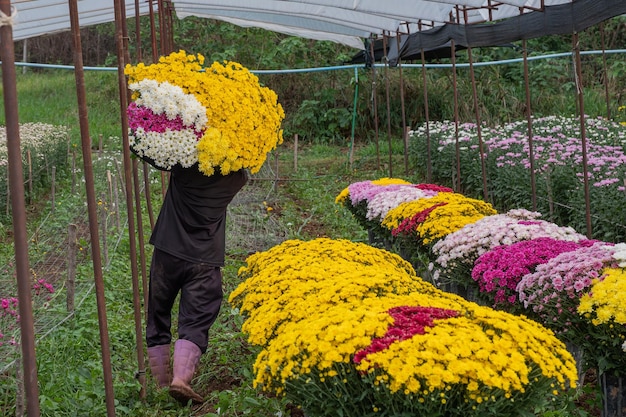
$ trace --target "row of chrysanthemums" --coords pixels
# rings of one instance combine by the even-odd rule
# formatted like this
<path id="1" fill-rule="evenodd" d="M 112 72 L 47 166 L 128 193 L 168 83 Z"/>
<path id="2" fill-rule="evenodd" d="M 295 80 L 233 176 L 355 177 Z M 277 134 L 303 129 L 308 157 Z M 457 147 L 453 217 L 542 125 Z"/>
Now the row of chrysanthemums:
<path id="1" fill-rule="evenodd" d="M 374 241 L 379 241 L 412 262 L 420 275 L 441 289 L 458 293 L 495 309 L 529 317 L 550 329 L 563 341 L 582 350 L 584 354 L 583 370 L 587 367 L 597 368 L 600 372 L 626 376 L 626 252 L 626 244 L 590 240 L 570 227 L 564 227 L 541 219 L 540 213 L 519 208 L 500 214 L 487 202 L 466 197 L 447 188 L 431 184 L 412 184 L 401 179 L 383 178 L 378 180 L 355 182 L 338 194 L 336 201 L 351 211 L 360 224 L 370 230 Z"/>
<path id="2" fill-rule="evenodd" d="M 438 184 L 457 184 L 468 196 L 479 198 L 483 197 L 483 174 L 490 200 L 499 207 L 531 208 L 528 196 L 535 192 L 535 209 L 543 214 L 543 218 L 584 231 L 587 223 L 585 206 L 588 196 L 593 219 L 593 235 L 601 240 L 626 242 L 626 205 L 622 204 L 626 196 L 626 125 L 602 118 L 585 117 L 586 143 L 582 141 L 580 117 L 549 116 L 532 118 L 532 144 L 528 139 L 528 120 L 522 120 L 491 127 L 484 126 L 479 130 L 475 123 L 456 124 L 452 121 L 432 121 L 409 132 L 409 150 L 411 161 L 418 173 Z M 530 176 L 531 168 L 535 173 L 534 190 Z M 620 110 L 620 117 L 626 117 L 626 110 Z M 588 187 L 583 186 L 587 177 Z M 458 161 L 459 173 L 455 170 Z M 430 159 L 428 146 L 430 142 Z"/>
<path id="3" fill-rule="evenodd" d="M 259 352 L 254 365 L 255 385 L 265 391 L 285 396 L 292 402 L 302 407 L 307 417 L 330 416 L 358 417 L 377 416 L 510 416 L 535 415 L 564 406 L 578 382 L 576 364 L 566 346 L 552 331 L 533 320 L 469 301 L 455 294 L 443 291 L 418 276 L 410 263 L 392 252 L 363 243 L 324 238 L 309 241 L 291 240 L 249 257 L 239 272 L 242 283 L 230 294 L 229 301 L 245 319 L 242 329 Z"/>
<path id="4" fill-rule="evenodd" d="M 64 126 L 54 125 L 43 123 L 24 123 L 19 125 L 20 144 L 24 181 L 28 181 L 27 196 L 28 201 L 37 199 L 38 196 L 48 192 L 54 179 L 50 172 L 62 173 L 69 168 L 69 129 Z M 10 202 L 8 173 L 8 162 L 7 131 L 3 125 L 0 131 L 0 224 L 10 224 L 9 213 Z"/>

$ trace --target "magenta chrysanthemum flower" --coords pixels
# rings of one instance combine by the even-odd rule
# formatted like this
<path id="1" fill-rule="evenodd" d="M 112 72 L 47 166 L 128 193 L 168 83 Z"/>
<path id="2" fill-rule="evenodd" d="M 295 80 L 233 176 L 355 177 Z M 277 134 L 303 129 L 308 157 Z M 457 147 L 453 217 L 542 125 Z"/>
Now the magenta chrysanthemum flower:
<path id="1" fill-rule="evenodd" d="M 478 283 L 480 291 L 489 297 L 494 306 L 502 305 L 506 306 L 517 302 L 517 285 L 524 275 L 534 272 L 537 266 L 544 263 L 562 253 L 593 245 L 595 241 L 590 240 L 574 241 L 567 241 L 546 237 L 533 239 L 496 247 L 480 256 L 476 261 L 472 273 L 472 278 Z"/>
<path id="2" fill-rule="evenodd" d="M 409 236 L 416 231 L 418 225 L 425 221 L 430 213 L 437 208 L 449 204 L 446 202 L 440 202 L 421 211 L 417 213 L 411 217 L 406 218 L 402 220 L 398 227 L 392 230 L 392 236 L 405 235 Z"/>
<path id="3" fill-rule="evenodd" d="M 149 108 L 142 106 L 137 106 L 135 102 L 129 104 L 127 110 L 129 127 L 132 131 L 142 127 L 144 131 L 149 132 L 163 133 L 168 130 L 173 131 L 179 131 L 189 129 L 189 126 L 185 126 L 180 115 L 177 115 L 174 119 L 170 119 L 165 113 L 156 114 Z M 193 130 L 197 138 L 201 138 L 203 134 L 204 130 Z"/>
<path id="4" fill-rule="evenodd" d="M 532 309 L 544 323 L 558 332 L 566 331 L 573 321 L 580 320 L 576 311 L 581 295 L 592 285 L 593 279 L 601 277 L 602 270 L 607 267 L 617 267 L 617 261 L 613 256 L 615 252 L 614 245 L 603 242 L 597 242 L 590 246 L 581 247 L 572 251 L 564 252 L 537 266 L 535 272 L 523 276 L 516 289 L 520 300 L 526 308 Z"/>
<path id="5" fill-rule="evenodd" d="M 403 306 L 390 309 L 389 314 L 394 318 L 394 323 L 389 328 L 383 337 L 373 339 L 371 345 L 357 352 L 352 360 L 356 363 L 360 363 L 367 355 L 385 350 L 394 342 L 408 339 L 416 335 L 424 334 L 426 327 L 433 327 L 435 319 L 444 319 L 458 316 L 459 312 L 455 310 L 437 308 L 435 307 L 409 306 Z"/>
<path id="6" fill-rule="evenodd" d="M 536 219 L 541 214 L 520 209 L 501 214 L 486 216 L 476 222 L 469 224 L 440 240 L 433 246 L 432 251 L 435 260 L 430 268 L 433 272 L 433 277 L 436 283 L 447 281 L 451 282 L 461 280 L 463 285 L 468 285 L 467 280 L 471 281 L 471 273 L 475 262 L 480 256 L 498 246 L 507 245 L 522 241 L 545 237 L 568 241 L 576 241 L 585 240 L 585 236 L 577 232 L 572 227 L 564 227 L 547 221 Z"/>

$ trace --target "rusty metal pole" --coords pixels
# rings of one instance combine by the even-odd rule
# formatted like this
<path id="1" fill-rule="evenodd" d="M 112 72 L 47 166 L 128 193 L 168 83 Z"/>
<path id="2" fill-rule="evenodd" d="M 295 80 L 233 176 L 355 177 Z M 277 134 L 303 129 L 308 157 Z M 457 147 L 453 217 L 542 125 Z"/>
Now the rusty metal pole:
<path id="1" fill-rule="evenodd" d="M 489 195 L 487 185 L 487 177 L 484 146 L 482 135 L 482 130 L 479 104 L 478 99 L 477 86 L 473 61 L 472 48 L 469 44 L 467 48 L 468 56 L 470 77 L 472 88 L 473 103 L 477 128 L 477 136 L 479 144 L 479 148 L 481 167 L 483 194 L 483 198 L 485 202 L 489 202 Z M 466 8 L 463 12 L 465 21 L 468 22 L 468 13 Z"/>
<path id="2" fill-rule="evenodd" d="M 140 4 L 139 0 L 135 0 L 135 32 L 136 40 L 135 38 L 136 46 L 136 58 L 137 62 L 141 62 L 143 59 L 141 38 L 140 15 Z"/>
<path id="3" fill-rule="evenodd" d="M 133 179 L 135 198 L 137 225 L 139 249 L 139 255 L 142 281 L 143 301 L 145 307 L 144 310 L 144 316 L 147 321 L 148 305 L 148 288 L 147 265 L 145 250 L 145 244 L 143 228 L 143 222 L 141 204 L 141 198 L 140 181 L 138 173 L 138 163 L 137 159 L 133 159 L 132 164 Z M 149 189 L 146 189 L 146 197 L 148 200 Z M 146 162 L 141 162 L 145 166 Z"/>
<path id="4" fill-rule="evenodd" d="M 527 133 L 528 131 L 529 159 L 530 171 L 531 193 L 532 207 L 533 211 L 537 211 L 537 201 L 536 182 L 535 165 L 534 144 L 533 135 L 532 120 L 531 99 L 528 62 L 527 45 L 526 39 L 524 39 L 522 44 L 523 48 L 524 76 L 525 83 L 526 101 Z"/>
<path id="5" fill-rule="evenodd" d="M 166 26 L 165 20 L 164 9 L 164 0 L 158 0 L 158 16 L 159 28 L 160 50 L 160 54 L 165 55 L 167 48 L 167 41 L 165 25 Z"/>
<path id="6" fill-rule="evenodd" d="M 399 73 L 400 95 L 401 104 L 402 122 L 402 130 L 404 150 L 404 156 L 405 174 L 408 174 L 408 136 L 406 119 L 405 100 L 405 89 L 403 75 L 402 64 L 400 54 L 400 35 L 398 31 L 396 34 L 396 39 L 398 51 L 398 67 Z"/>
<path id="7" fill-rule="evenodd" d="M 431 142 L 430 137 L 429 114 L 428 87 L 426 68 L 425 53 L 424 48 L 421 48 L 422 77 L 423 90 L 424 106 L 424 112 L 426 131 L 426 151 L 427 155 L 426 168 L 426 180 L 428 183 L 432 182 L 432 161 Z"/>
<path id="8" fill-rule="evenodd" d="M 583 179 L 585 206 L 586 230 L 586 235 L 590 240 L 592 237 L 592 227 L 591 220 L 590 197 L 588 165 L 586 127 L 582 75 L 580 47 L 579 42 L 579 36 L 576 31 L 572 36 L 573 43 L 574 61 L 575 71 L 574 71 L 577 96 L 578 101 L 581 133 L 582 159 L 583 171 Z"/>
<path id="9" fill-rule="evenodd" d="M 608 81 L 608 76 L 607 65 L 606 52 L 605 33 L 605 29 L 604 22 L 601 22 L 599 27 L 601 34 L 601 40 L 603 63 L 603 74 L 605 91 L 605 95 L 607 110 L 607 119 L 611 120 L 610 96 Z"/>
<path id="10" fill-rule="evenodd" d="M 378 113 L 377 100 L 377 78 L 376 63 L 374 47 L 374 43 L 373 40 L 370 44 L 370 50 L 372 62 L 372 105 L 374 114 L 375 140 L 377 164 L 376 166 L 378 170 L 380 167 L 379 125 Z"/>
<path id="11" fill-rule="evenodd" d="M 150 31 L 151 37 L 152 56 L 153 62 L 157 61 L 159 54 L 157 47 L 157 41 L 156 30 L 155 25 L 156 25 L 155 21 L 153 0 L 148 0 L 149 8 Z"/>
<path id="12" fill-rule="evenodd" d="M 164 1 L 165 7 L 166 25 L 167 43 L 168 47 L 167 52 L 168 54 L 174 51 L 174 47 L 173 24 L 173 9 L 172 2 L 169 0 Z"/>
<path id="13" fill-rule="evenodd" d="M 135 196 L 135 208 L 137 220 L 136 227 L 138 237 L 139 249 L 139 255 L 142 280 L 142 289 L 145 309 L 144 314 L 147 320 L 148 291 L 148 287 L 146 267 L 146 261 L 144 235 L 141 202 L 140 181 L 139 177 L 137 160 L 133 160 L 132 167 L 132 172 Z M 122 9 L 122 20 L 121 18 L 123 39 L 129 39 L 125 9 Z M 127 46 L 124 50 L 124 63 L 131 63 L 130 54 Z M 149 182 L 144 176 L 147 185 L 145 197 L 148 202 L 150 199 Z M 130 99 L 130 93 L 127 89 L 127 95 L 129 101 Z M 144 167 L 148 164 L 142 161 Z M 136 14 L 140 11 L 136 8 Z M 148 172 L 144 168 L 143 172 Z M 148 207 L 152 205 L 147 203 Z"/>
<path id="14" fill-rule="evenodd" d="M 482 177 L 483 195 L 484 202 L 489 202 L 489 195 L 487 185 L 487 177 L 484 146 L 482 138 L 481 122 L 479 105 L 478 100 L 477 87 L 472 55 L 472 49 L 469 45 L 467 49 L 468 56 L 470 76 L 472 87 L 473 102 L 477 128 L 477 138 L 478 138 Z"/>
<path id="15" fill-rule="evenodd" d="M 387 131 L 388 139 L 389 173 L 389 177 L 393 177 L 393 168 L 392 149 L 391 126 L 390 94 L 389 67 L 387 52 L 387 36 L 383 33 L 383 49 L 385 54 L 384 57 L 385 81 L 386 93 L 387 117 Z"/>
<path id="16" fill-rule="evenodd" d="M 148 214 L 151 231 L 154 227 L 155 223 L 154 213 L 151 196 L 150 183 L 150 179 L 149 174 L 150 168 L 148 164 L 144 162 L 142 165 L 143 177 L 145 193 L 146 201 L 146 206 Z"/>
<path id="17" fill-rule="evenodd" d="M 156 28 L 156 24 L 154 10 L 153 0 L 149 0 L 149 12 L 150 22 L 151 34 L 152 56 L 153 62 L 157 62 L 159 55 L 159 50 L 157 40 Z M 167 181 L 166 175 L 164 171 L 160 171 L 161 183 L 161 194 L 163 198 L 166 195 Z M 154 227 L 154 221 L 152 216 L 151 227 Z M 159 0 L 158 6 L 160 7 L 161 3 Z M 160 13 L 158 17 L 160 23 Z"/>
<path id="18" fill-rule="evenodd" d="M 28 254 L 28 240 L 26 228 L 26 216 L 23 174 L 19 129 L 18 106 L 12 25 L 12 8 L 10 0 L 0 0 L 0 11 L 4 15 L 0 27 L 0 54 L 2 74 L 7 141 L 9 184 L 13 222 L 15 262 L 19 303 L 21 343 L 24 385 L 27 399 L 27 411 L 29 416 L 39 416 L 40 412 L 37 367 L 35 349 L 34 324 L 31 294 L 31 281 Z"/>
<path id="19" fill-rule="evenodd" d="M 453 90 L 454 115 L 455 135 L 455 144 L 456 166 L 456 177 L 455 192 L 461 192 L 461 180 L 460 157 L 459 130 L 459 112 L 458 93 L 455 50 L 455 42 L 453 38 L 451 41 L 451 60 L 452 68 Z"/>
<path id="20" fill-rule="evenodd" d="M 115 0 L 115 19 L 118 65 L 118 79 L 120 102 L 122 145 L 127 213 L 127 217 L 129 233 L 129 240 L 131 272 L 136 340 L 136 349 L 138 365 L 137 376 L 141 386 L 139 397 L 144 399 L 146 395 L 145 360 L 143 345 L 143 329 L 137 263 L 137 248 L 134 215 L 132 168 L 131 163 L 128 132 L 128 119 L 126 113 L 128 102 L 128 89 L 124 71 L 127 46 L 123 28 L 124 4 L 121 0 Z"/>
<path id="21" fill-rule="evenodd" d="M 81 137 L 85 182 L 92 253 L 92 260 L 96 293 L 102 361 L 104 376 L 107 416 L 115 416 L 114 394 L 107 321 L 106 302 L 102 269 L 97 209 L 91 152 L 91 140 L 89 134 L 89 128 L 85 89 L 81 41 L 77 0 L 69 0 L 69 11 L 74 43 L 74 65 Z"/>
<path id="22" fill-rule="evenodd" d="M 151 230 L 154 226 L 154 217 L 151 196 L 150 188 L 149 167 L 147 163 L 143 161 L 142 165 L 142 169 L 145 192 L 146 204 Z M 137 62 L 142 62 L 143 58 L 141 37 L 140 16 L 140 9 L 139 0 L 135 0 L 135 11 L 136 45 L 137 51 L 136 58 Z M 150 12 L 152 15 L 152 0 L 150 0 Z M 142 243 L 140 241 L 140 246 L 142 249 L 142 259 L 144 251 Z M 145 277 L 145 267 L 142 271 L 143 276 Z M 142 226 L 140 225 L 138 230 L 142 230 Z M 146 286 L 144 284 L 144 292 Z M 140 232 L 140 237 L 143 236 Z"/>

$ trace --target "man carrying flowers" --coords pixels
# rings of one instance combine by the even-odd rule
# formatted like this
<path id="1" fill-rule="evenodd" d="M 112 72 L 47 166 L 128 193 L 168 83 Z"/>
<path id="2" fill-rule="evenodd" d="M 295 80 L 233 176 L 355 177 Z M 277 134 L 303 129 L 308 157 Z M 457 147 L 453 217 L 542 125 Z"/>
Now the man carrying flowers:
<path id="1" fill-rule="evenodd" d="M 150 240 L 154 247 L 150 275 L 146 340 L 151 372 L 160 388 L 169 387 L 170 394 L 182 404 L 203 402 L 203 398 L 192 389 L 190 384 L 201 356 L 208 349 L 208 332 L 218 315 L 223 298 L 221 269 L 225 258 L 225 225 L 228 205 L 247 181 L 247 171 L 258 172 L 266 159 L 267 154 L 282 142 L 281 122 L 285 115 L 274 91 L 260 85 L 257 77 L 239 64 L 234 62 L 214 63 L 208 68 L 203 68 L 204 57 L 179 51 L 168 56 L 151 65 L 126 66 L 125 72 L 128 77 L 133 101 L 128 107 L 129 145 L 134 154 L 158 169 L 170 172 L 169 186 Z M 180 293 L 177 335 L 173 357 L 173 376 L 170 372 L 171 316 L 175 301 Z"/>
<path id="2" fill-rule="evenodd" d="M 229 203 L 246 182 L 246 174 L 243 169 L 226 175 L 217 174 L 207 176 L 200 172 L 197 165 L 189 168 L 174 167 L 171 172 L 169 186 L 150 241 L 154 248 L 150 272 L 148 311 L 146 337 L 151 371 L 160 387 L 169 386 L 170 394 L 180 402 L 186 404 L 190 400 L 194 403 L 202 403 L 204 399 L 189 386 L 201 355 L 207 351 L 209 329 L 217 317 L 223 297 L 221 268 L 224 264 L 226 211 Z M 173 378 L 170 383 L 171 314 L 176 297 L 180 293 L 178 319 L 178 339 L 175 343 L 173 359 Z"/>

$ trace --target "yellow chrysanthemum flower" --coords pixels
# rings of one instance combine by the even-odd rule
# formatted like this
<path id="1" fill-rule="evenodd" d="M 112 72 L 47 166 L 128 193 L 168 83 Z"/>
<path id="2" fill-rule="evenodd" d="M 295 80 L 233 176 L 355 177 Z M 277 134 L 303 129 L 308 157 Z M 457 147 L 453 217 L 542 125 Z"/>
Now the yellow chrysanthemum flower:
<path id="1" fill-rule="evenodd" d="M 165 81 L 182 88 L 186 94 L 193 94 L 206 109 L 208 121 L 206 130 L 211 130 L 197 142 L 199 169 L 207 175 L 212 175 L 217 168 L 223 175 L 246 167 L 253 173 L 258 172 L 266 160 L 267 154 L 283 142 L 283 133 L 281 124 L 285 116 L 284 111 L 275 92 L 268 88 L 261 86 L 257 77 L 239 63 L 234 62 L 214 63 L 208 68 L 203 68 L 204 59 L 202 55 L 189 55 L 182 50 L 160 58 L 158 62 L 151 65 L 139 64 L 135 66 L 127 65 L 125 71 L 130 83 L 149 78 L 160 82 Z"/>
<path id="2" fill-rule="evenodd" d="M 413 398 L 416 404 L 445 400 L 446 404 L 453 400 L 452 392 L 461 392 L 465 401 L 478 408 L 496 401 L 496 394 L 512 399 L 520 396 L 540 379 L 552 381 L 552 389 L 572 387 L 577 379 L 575 363 L 563 344 L 548 330 L 531 320 L 471 303 L 456 295 L 443 292 L 416 276 L 412 267 L 398 256 L 384 250 L 351 241 L 321 238 L 308 242 L 289 240 L 267 251 L 253 254 L 239 271 L 242 282 L 230 295 L 229 302 L 246 317 L 242 329 L 248 336 L 248 340 L 261 348 L 254 365 L 255 385 L 280 394 L 288 390 L 306 390 L 309 384 L 359 384 L 360 388 Z M 412 321 L 398 321 L 390 312 L 397 307 L 402 310 L 409 306 L 453 312 L 421 332 L 412 330 Z M 388 344 L 376 344 L 397 324 L 408 329 L 408 337 L 396 338 L 396 332 Z M 356 364 L 357 352 L 362 358 Z"/>
<path id="3" fill-rule="evenodd" d="M 611 322 L 626 325 L 626 311 L 624 304 L 623 295 L 626 294 L 626 268 L 605 268 L 602 272 L 603 279 L 595 279 L 589 291 L 582 296 L 578 308 L 578 313 L 582 315 L 591 314 L 593 325 L 607 324 Z"/>

